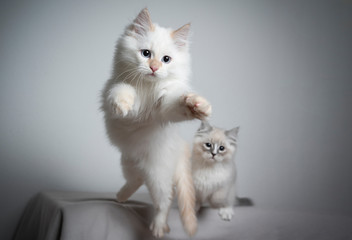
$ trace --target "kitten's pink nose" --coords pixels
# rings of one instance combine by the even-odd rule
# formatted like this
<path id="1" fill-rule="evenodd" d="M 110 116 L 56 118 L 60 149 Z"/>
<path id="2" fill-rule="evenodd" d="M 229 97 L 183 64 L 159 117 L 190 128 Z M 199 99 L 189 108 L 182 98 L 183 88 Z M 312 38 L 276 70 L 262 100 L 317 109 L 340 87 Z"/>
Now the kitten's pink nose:
<path id="1" fill-rule="evenodd" d="M 159 61 L 155 59 L 151 59 L 151 61 L 149 63 L 150 68 L 154 74 L 159 68 L 160 68 L 162 63 Z"/>
<path id="2" fill-rule="evenodd" d="M 150 66 L 150 70 L 151 69 L 153 73 L 157 71 L 159 68 L 156 66 Z"/>

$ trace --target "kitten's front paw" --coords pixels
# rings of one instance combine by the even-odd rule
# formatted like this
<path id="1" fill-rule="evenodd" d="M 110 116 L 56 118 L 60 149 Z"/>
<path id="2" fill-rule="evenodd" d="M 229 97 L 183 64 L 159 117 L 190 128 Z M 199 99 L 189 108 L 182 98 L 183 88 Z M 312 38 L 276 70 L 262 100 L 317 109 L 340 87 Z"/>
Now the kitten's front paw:
<path id="1" fill-rule="evenodd" d="M 119 116 L 124 117 L 131 111 L 132 111 L 135 100 L 135 95 L 129 92 L 123 92 L 125 93 L 121 93 L 115 97 L 111 103 L 112 114 L 115 116 Z"/>
<path id="2" fill-rule="evenodd" d="M 220 208 L 218 214 L 219 212 L 219 214 L 222 219 L 222 220 L 229 221 L 231 220 L 233 215 L 233 211 L 232 207 L 227 207 L 229 208 Z"/>
<path id="3" fill-rule="evenodd" d="M 191 93 L 190 93 L 185 96 L 184 97 L 184 102 L 187 108 L 188 112 L 188 114 L 195 118 L 202 120 L 210 116 L 212 110 L 211 106 L 208 101 L 204 98 L 198 95 Z"/>
<path id="4" fill-rule="evenodd" d="M 169 233 L 170 231 L 170 229 L 167 223 L 164 223 L 158 222 L 154 220 L 150 226 L 150 230 L 152 231 L 153 236 L 157 238 L 161 238 L 163 237 L 165 233 Z"/>

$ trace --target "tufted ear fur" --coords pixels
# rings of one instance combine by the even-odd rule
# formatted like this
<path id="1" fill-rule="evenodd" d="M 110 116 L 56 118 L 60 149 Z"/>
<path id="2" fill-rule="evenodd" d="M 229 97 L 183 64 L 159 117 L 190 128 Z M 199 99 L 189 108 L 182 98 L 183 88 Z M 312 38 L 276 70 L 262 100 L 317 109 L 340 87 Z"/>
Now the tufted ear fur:
<path id="1" fill-rule="evenodd" d="M 154 28 L 154 27 L 151 20 L 149 12 L 147 8 L 144 8 L 138 15 L 135 19 L 133 23 L 133 28 L 136 33 L 143 36 L 144 35 L 149 31 L 153 30 Z"/>
<path id="2" fill-rule="evenodd" d="M 225 131 L 225 134 L 232 143 L 235 144 L 237 143 L 237 139 L 239 130 L 239 127 L 236 127 L 230 130 Z"/>
<path id="3" fill-rule="evenodd" d="M 186 46 L 189 33 L 191 24 L 189 23 L 172 32 L 172 37 L 174 40 L 176 45 L 181 48 L 185 46 Z"/>
<path id="4" fill-rule="evenodd" d="M 208 122 L 204 120 L 204 121 L 201 122 L 201 125 L 197 131 L 197 135 L 202 135 L 202 134 L 211 132 L 213 129 L 213 128 Z"/>

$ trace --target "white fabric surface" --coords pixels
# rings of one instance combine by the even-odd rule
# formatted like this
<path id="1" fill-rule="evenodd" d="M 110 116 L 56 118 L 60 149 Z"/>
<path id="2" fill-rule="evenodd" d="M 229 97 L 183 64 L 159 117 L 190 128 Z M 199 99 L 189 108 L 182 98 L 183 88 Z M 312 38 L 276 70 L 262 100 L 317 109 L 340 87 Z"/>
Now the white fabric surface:
<path id="1" fill-rule="evenodd" d="M 15 234 L 14 240 L 115 240 L 130 240 L 153 239 L 149 230 L 149 226 L 153 213 L 153 209 L 148 194 L 135 194 L 128 203 L 120 204 L 115 202 L 113 193 L 46 192 L 45 192 L 39 194 L 31 200 L 24 212 Z M 183 231 L 176 204 L 174 204 L 170 211 L 169 218 L 169 225 L 172 231 L 162 239 L 187 239 L 204 240 L 208 239 L 269 240 L 299 240 L 303 239 L 312 240 L 335 240 L 342 239 L 347 240 L 352 239 L 352 217 L 331 215 L 263 210 L 255 207 L 236 207 L 233 219 L 229 222 L 221 221 L 215 209 L 203 208 L 198 217 L 198 233 L 191 239 Z"/>

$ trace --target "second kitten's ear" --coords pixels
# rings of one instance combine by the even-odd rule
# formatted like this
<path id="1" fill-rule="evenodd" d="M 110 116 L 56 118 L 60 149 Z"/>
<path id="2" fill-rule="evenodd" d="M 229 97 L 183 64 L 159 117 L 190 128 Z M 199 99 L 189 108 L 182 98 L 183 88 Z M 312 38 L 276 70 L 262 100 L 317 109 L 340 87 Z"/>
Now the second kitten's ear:
<path id="1" fill-rule="evenodd" d="M 186 46 L 189 33 L 191 24 L 189 23 L 172 32 L 172 36 L 175 42 L 175 43 L 178 47 L 182 47 Z"/>
<path id="2" fill-rule="evenodd" d="M 236 143 L 237 141 L 238 134 L 239 130 L 239 127 L 237 127 L 230 130 L 226 131 L 225 130 L 225 134 L 232 142 Z"/>
<path id="3" fill-rule="evenodd" d="M 206 133 L 212 131 L 213 128 L 212 127 L 207 121 L 203 121 L 202 120 L 201 125 L 197 131 L 199 133 Z"/>
<path id="4" fill-rule="evenodd" d="M 144 8 L 138 15 L 135 19 L 133 23 L 133 28 L 136 33 L 143 36 L 144 35 L 149 31 L 153 29 L 154 27 L 151 20 L 149 12 L 147 8 Z"/>

